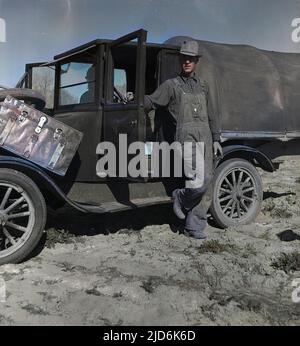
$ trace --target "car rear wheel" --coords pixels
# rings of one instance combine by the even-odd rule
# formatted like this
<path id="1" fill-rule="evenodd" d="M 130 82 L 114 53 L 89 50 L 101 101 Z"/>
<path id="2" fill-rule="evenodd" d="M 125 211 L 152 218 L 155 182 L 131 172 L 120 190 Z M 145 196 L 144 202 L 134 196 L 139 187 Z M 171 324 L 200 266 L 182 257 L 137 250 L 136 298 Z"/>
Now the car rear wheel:
<path id="1" fill-rule="evenodd" d="M 225 228 L 232 226 L 247 224 L 254 221 L 260 210 L 263 197 L 263 191 L 261 178 L 255 167 L 247 161 L 242 159 L 231 159 L 224 162 L 215 170 L 213 189 L 213 195 L 211 209 L 210 208 L 212 215 L 220 227 Z"/>
<path id="2" fill-rule="evenodd" d="M 35 248 L 39 242 L 42 236 L 45 227 L 47 211 L 44 198 L 36 184 L 28 177 L 19 171 L 1 168 L 0 171 L 0 265 L 8 263 L 18 263 L 26 259 Z"/>

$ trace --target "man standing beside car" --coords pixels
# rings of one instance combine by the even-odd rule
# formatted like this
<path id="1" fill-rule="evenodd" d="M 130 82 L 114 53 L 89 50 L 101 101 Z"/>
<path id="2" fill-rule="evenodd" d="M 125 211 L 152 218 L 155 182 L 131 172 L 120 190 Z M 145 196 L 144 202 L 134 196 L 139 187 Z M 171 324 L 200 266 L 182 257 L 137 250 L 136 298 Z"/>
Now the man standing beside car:
<path id="1" fill-rule="evenodd" d="M 195 147 L 196 143 L 204 143 L 204 180 L 201 186 L 190 184 L 191 187 L 173 190 L 173 208 L 174 212 L 179 219 L 185 220 L 185 225 L 184 234 L 199 239 L 205 239 L 206 235 L 204 231 L 207 226 L 207 212 L 210 206 L 211 194 L 211 184 L 213 173 L 213 155 L 222 155 L 222 148 L 219 142 L 220 140 L 218 122 L 213 112 L 208 86 L 206 82 L 196 76 L 195 70 L 200 57 L 198 42 L 192 40 L 183 42 L 181 46 L 179 57 L 181 69 L 181 73 L 175 78 L 167 80 L 159 86 L 153 94 L 145 96 L 145 112 L 147 113 L 160 107 L 166 107 L 171 116 L 172 120 L 176 125 L 176 133 L 174 133 L 174 139 L 182 145 L 185 143 L 192 143 Z M 195 176 L 191 179 L 196 182 L 200 176 L 203 176 L 203 172 L 196 171 Z M 196 158 L 193 151 L 192 164 L 194 170 Z M 175 127 L 170 125 L 169 129 L 174 132 Z"/>

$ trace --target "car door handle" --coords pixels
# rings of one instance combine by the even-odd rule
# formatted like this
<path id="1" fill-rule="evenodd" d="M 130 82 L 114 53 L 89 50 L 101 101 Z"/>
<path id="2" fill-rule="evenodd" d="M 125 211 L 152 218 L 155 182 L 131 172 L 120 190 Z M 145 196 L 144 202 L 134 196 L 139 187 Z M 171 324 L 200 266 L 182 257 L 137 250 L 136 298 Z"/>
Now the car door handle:
<path id="1" fill-rule="evenodd" d="M 130 127 L 131 125 L 132 127 L 137 125 L 138 121 L 137 120 L 133 120 L 129 123 Z"/>

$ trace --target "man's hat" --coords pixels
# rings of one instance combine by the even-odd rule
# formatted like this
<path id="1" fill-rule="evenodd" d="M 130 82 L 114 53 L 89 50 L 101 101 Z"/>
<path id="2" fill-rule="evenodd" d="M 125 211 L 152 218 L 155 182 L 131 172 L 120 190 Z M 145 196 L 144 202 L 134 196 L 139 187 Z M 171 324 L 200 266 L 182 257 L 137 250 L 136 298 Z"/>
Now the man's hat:
<path id="1" fill-rule="evenodd" d="M 202 55 L 199 54 L 199 46 L 197 41 L 192 40 L 190 41 L 184 41 L 181 46 L 180 53 L 181 54 L 191 56 L 201 57 Z"/>

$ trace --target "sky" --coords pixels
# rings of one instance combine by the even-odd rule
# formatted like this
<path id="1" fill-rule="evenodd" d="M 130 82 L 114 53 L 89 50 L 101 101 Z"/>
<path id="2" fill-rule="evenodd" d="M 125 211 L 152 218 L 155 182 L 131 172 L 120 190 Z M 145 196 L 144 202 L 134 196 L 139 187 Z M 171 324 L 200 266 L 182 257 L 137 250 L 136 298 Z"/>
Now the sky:
<path id="1" fill-rule="evenodd" d="M 300 0 L 0 0 L 0 84 L 14 86 L 24 71 L 26 63 L 47 61 L 52 60 L 53 56 L 97 38 L 104 38 L 113 39 L 135 30 L 142 28 L 148 30 L 148 41 L 161 43 L 173 36 L 186 35 L 202 40 L 234 44 L 248 44 L 263 49 L 279 51 L 300 53 L 300 43 L 292 41 L 292 33 L 294 29 L 291 24 L 294 18 L 300 18 Z"/>

